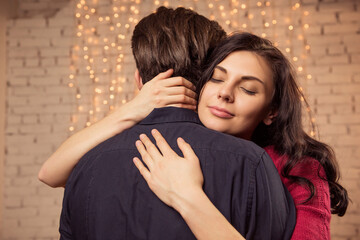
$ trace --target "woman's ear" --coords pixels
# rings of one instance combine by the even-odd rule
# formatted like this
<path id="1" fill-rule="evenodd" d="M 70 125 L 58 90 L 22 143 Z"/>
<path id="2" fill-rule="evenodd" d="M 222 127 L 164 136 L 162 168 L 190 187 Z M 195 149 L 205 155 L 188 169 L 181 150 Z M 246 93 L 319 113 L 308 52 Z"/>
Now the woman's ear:
<path id="1" fill-rule="evenodd" d="M 140 91 L 143 86 L 142 78 L 141 77 L 139 73 L 138 69 L 136 69 L 134 74 L 135 82 L 137 86 L 137 87 Z"/>
<path id="2" fill-rule="evenodd" d="M 271 110 L 265 118 L 264 117 L 263 123 L 266 125 L 271 125 L 275 119 L 278 114 L 278 110 Z"/>

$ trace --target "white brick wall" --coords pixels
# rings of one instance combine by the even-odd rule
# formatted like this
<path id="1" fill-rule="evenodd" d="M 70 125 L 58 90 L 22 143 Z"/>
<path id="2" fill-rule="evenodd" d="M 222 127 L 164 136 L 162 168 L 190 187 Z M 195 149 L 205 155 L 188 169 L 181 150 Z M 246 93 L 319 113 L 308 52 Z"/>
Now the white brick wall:
<path id="1" fill-rule="evenodd" d="M 6 151 L 4 183 L 3 229 L 5 230 L 1 239 L 58 239 L 58 226 L 63 190 L 49 188 L 37 180 L 37 172 L 44 161 L 68 136 L 67 132 L 75 101 L 74 93 L 67 87 L 70 59 L 70 50 L 73 43 L 74 28 L 73 3 L 67 0 L 54 1 L 48 0 L 20 0 L 19 19 L 9 21 L 7 34 L 8 42 L 7 52 L 8 92 L 7 98 Z M 321 139 L 334 147 L 341 168 L 343 184 L 348 188 L 352 202 L 345 217 L 341 218 L 333 216 L 331 225 L 332 239 L 353 240 L 360 238 L 360 201 L 357 197 L 360 193 L 360 164 L 358 160 L 360 156 L 360 64 L 360 2 L 356 0 L 336 1 L 302 0 L 303 6 L 310 14 L 304 19 L 311 25 L 305 36 L 311 47 L 306 66 L 307 72 L 313 76 L 311 80 L 302 82 L 319 127 Z M 133 64 L 130 48 L 124 51 L 126 64 L 124 68 L 125 75 L 132 79 Z M 208 5 L 187 1 L 185 6 L 194 6 L 202 14 L 209 16 Z M 151 0 L 144 0 L 140 9 L 141 14 L 155 8 Z M 287 15 L 290 9 L 278 7 L 274 11 L 278 17 Z M 303 48 L 300 41 L 295 41 L 294 50 Z M 276 1 L 276 6 L 286 5 L 288 0 Z M 239 15 L 239 25 L 248 21 Z M 262 31 L 260 24 L 254 31 L 260 35 Z M 278 29 L 285 26 L 283 22 L 278 21 Z M 84 93 L 89 95 L 92 88 L 84 89 Z M 103 1 L 105 7 L 111 1 Z M 219 0 L 226 5 L 227 0 Z M 284 39 L 275 39 L 283 43 Z M 225 25 L 220 18 L 220 24 Z M 280 36 L 285 35 L 279 31 Z"/>

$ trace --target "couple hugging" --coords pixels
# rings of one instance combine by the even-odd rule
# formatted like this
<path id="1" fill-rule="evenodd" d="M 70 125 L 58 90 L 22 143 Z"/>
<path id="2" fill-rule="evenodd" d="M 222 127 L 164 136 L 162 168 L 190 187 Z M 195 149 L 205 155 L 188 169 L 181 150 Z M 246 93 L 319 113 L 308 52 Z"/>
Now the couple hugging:
<path id="1" fill-rule="evenodd" d="M 39 173 L 39 179 L 52 187 L 64 186 L 65 190 L 60 223 L 61 239 L 289 239 L 330 239 L 330 214 L 344 215 L 348 204 L 347 192 L 338 182 L 338 170 L 336 160 L 331 148 L 307 135 L 302 127 L 301 94 L 298 88 L 295 72 L 287 59 L 270 41 L 246 32 L 226 36 L 225 32 L 215 21 L 211 21 L 191 10 L 180 8 L 174 9 L 159 7 L 157 11 L 142 19 L 135 27 L 132 38 L 132 49 L 136 64 L 135 81 L 140 91 L 135 98 L 95 124 L 78 132 L 65 141 L 44 164 Z"/>

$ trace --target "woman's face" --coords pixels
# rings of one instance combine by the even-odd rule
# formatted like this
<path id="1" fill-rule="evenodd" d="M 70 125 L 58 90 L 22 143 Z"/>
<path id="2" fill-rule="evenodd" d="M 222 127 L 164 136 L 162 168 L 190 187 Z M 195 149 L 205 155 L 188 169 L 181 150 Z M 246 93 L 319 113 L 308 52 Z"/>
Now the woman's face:
<path id="1" fill-rule="evenodd" d="M 200 95 L 198 110 L 199 117 L 203 124 L 208 128 L 225 133 L 247 139 L 251 138 L 253 132 L 260 122 L 264 121 L 265 124 L 271 124 L 273 115 L 270 109 L 270 105 L 274 90 L 274 85 L 272 79 L 272 72 L 267 63 L 263 58 L 256 54 L 248 51 L 236 51 L 229 55 L 215 67 L 212 77 L 204 86 Z"/>

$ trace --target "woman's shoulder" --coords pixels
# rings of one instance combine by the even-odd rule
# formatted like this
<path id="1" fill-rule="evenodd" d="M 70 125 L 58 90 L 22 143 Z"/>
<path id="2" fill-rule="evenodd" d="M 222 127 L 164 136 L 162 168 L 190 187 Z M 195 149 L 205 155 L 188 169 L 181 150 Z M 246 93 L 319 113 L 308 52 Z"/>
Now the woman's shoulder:
<path id="1" fill-rule="evenodd" d="M 322 178 L 326 179 L 326 175 L 324 170 L 319 161 L 311 157 L 305 156 L 304 157 L 304 158 L 299 161 L 290 172 L 291 175 L 299 176 L 300 177 L 304 177 L 310 180 L 314 180 L 320 178 Z M 281 155 L 275 150 L 274 146 L 271 145 L 264 148 L 273 161 L 275 165 L 279 172 L 280 174 L 283 167 L 288 160 L 288 156 L 286 155 Z"/>

